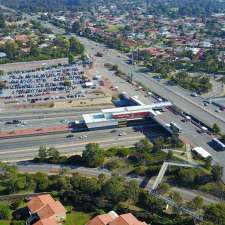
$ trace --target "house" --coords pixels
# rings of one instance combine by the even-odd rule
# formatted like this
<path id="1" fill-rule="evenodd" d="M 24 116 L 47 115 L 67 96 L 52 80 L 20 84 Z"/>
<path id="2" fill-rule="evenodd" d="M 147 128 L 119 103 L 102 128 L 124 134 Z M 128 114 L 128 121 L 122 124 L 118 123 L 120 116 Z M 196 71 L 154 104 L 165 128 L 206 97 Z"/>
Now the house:
<path id="1" fill-rule="evenodd" d="M 57 225 L 62 224 L 63 220 L 64 222 L 66 218 L 66 210 L 62 204 L 58 201 L 56 201 L 48 194 L 44 195 L 39 195 L 32 197 L 27 206 L 29 210 L 30 216 L 27 222 L 28 225 L 32 224 L 35 225 Z"/>
<path id="2" fill-rule="evenodd" d="M 144 222 L 139 221 L 135 216 L 134 216 L 130 213 L 120 215 L 120 216 L 115 212 L 114 211 L 110 211 L 109 213 L 101 215 L 99 215 L 90 220 L 86 225 L 148 225 Z"/>
<path id="3" fill-rule="evenodd" d="M 30 41 L 30 37 L 28 35 L 22 34 L 20 35 L 16 35 L 15 37 L 15 41 L 18 41 L 24 44 L 25 44 Z"/>

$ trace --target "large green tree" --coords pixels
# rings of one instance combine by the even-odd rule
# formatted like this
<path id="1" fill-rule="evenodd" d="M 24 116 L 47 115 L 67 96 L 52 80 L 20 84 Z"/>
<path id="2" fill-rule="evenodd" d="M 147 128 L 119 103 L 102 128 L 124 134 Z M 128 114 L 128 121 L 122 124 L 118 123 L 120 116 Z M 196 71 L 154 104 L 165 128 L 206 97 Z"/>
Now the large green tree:
<path id="1" fill-rule="evenodd" d="M 216 225 L 218 224 L 219 225 L 225 225 L 225 205 L 224 203 L 221 203 L 217 204 L 213 204 L 207 207 L 206 208 L 204 215 L 205 219 L 210 221 L 211 222 Z"/>
<path id="2" fill-rule="evenodd" d="M 93 167 L 98 167 L 102 165 L 104 161 L 104 156 L 103 151 L 97 143 L 90 143 L 86 145 L 85 149 L 82 154 L 82 158 L 83 162 L 86 166 Z"/>

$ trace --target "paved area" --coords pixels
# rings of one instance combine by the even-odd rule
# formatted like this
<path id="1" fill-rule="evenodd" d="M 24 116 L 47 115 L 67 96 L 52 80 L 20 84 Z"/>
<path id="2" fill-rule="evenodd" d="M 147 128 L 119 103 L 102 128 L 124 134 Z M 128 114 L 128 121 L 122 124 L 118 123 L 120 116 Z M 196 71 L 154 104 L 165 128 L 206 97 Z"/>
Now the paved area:
<path id="1" fill-rule="evenodd" d="M 137 68 L 133 68 L 133 80 L 137 81 L 150 88 L 152 92 L 156 93 L 170 101 L 177 106 L 187 113 L 192 115 L 206 124 L 212 126 L 215 122 L 220 126 L 222 131 L 225 133 L 225 112 L 219 113 L 215 112 L 215 106 L 211 105 L 207 106 L 203 106 L 203 102 L 204 100 L 201 96 L 197 97 L 191 97 L 190 94 L 191 92 L 177 86 L 167 86 L 165 81 L 157 81 L 153 78 L 154 74 L 143 72 L 143 68 L 135 67 Z M 104 45 L 96 43 L 86 39 L 82 38 L 80 39 L 86 47 L 90 55 L 95 55 L 98 50 L 104 53 L 104 57 L 99 60 L 102 64 L 110 62 L 110 63 L 118 65 L 121 70 L 128 74 L 129 74 L 132 69 L 132 66 L 126 63 L 127 57 L 123 55 L 117 51 L 113 49 L 107 49 Z"/>
<path id="2" fill-rule="evenodd" d="M 167 86 L 164 81 L 157 81 L 152 77 L 153 75 L 144 72 L 139 68 L 135 68 L 133 74 L 133 78 L 149 88 L 153 92 L 172 102 L 175 105 L 180 108 L 185 112 L 193 116 L 201 121 L 206 125 L 211 126 L 216 122 L 220 127 L 222 132 L 225 133 L 225 112 L 217 113 L 213 110 L 216 109 L 214 105 L 210 105 L 206 107 L 202 105 L 204 100 L 202 97 L 190 97 L 190 92 L 181 88 L 176 86 L 174 87 Z M 171 111 L 168 111 L 158 116 L 165 123 L 169 123 L 173 121 L 182 128 L 181 139 L 192 146 L 200 146 L 207 150 L 213 157 L 216 162 L 220 164 L 224 168 L 223 179 L 225 182 L 225 152 L 217 151 L 210 146 L 210 142 L 214 136 L 206 133 L 199 133 L 199 127 L 191 122 L 183 122 L 183 118 L 180 116 L 175 114 Z M 121 70 L 129 74 L 131 70 L 131 66 L 126 63 L 126 57 L 117 51 L 112 49 L 108 49 L 103 45 L 81 38 L 81 40 L 84 44 L 88 50 L 90 55 L 94 54 L 98 51 L 102 51 L 104 55 L 99 61 L 102 65 L 107 62 L 118 65 Z M 148 101 L 152 101 L 151 97 L 145 97 L 142 92 L 137 92 L 137 95 L 142 96 L 141 98 L 146 98 L 147 102 Z M 129 93 L 131 89 L 135 89 L 130 85 L 126 86 L 123 91 Z M 114 82 L 118 82 L 119 78 L 113 77 Z"/>
<path id="3" fill-rule="evenodd" d="M 35 70 L 33 69 L 41 68 L 45 68 L 51 66 L 60 64 L 64 64 L 68 63 L 68 58 L 60 58 L 62 59 L 44 60 L 40 61 L 22 62 L 13 63 L 3 64 L 0 65 L 0 70 L 2 70 L 6 73 L 14 71 Z"/>
<path id="4" fill-rule="evenodd" d="M 36 156 L 38 152 L 39 146 L 43 145 L 56 147 L 62 154 L 74 154 L 78 152 L 82 152 L 84 149 L 86 144 L 94 142 L 94 143 L 98 143 L 103 147 L 109 147 L 121 145 L 127 146 L 133 146 L 133 144 L 137 142 L 146 135 L 150 138 L 155 138 L 163 134 L 161 129 L 152 128 L 147 125 L 144 126 L 117 128 L 115 133 L 108 129 L 104 130 L 90 131 L 77 133 L 73 133 L 73 137 L 69 138 L 67 137 L 69 133 L 65 134 L 56 134 L 40 136 L 25 137 L 8 139 L 4 139 L 0 140 L 0 161 L 18 161 L 22 160 L 31 159 Z M 119 133 L 124 133 L 127 135 L 120 136 Z"/>

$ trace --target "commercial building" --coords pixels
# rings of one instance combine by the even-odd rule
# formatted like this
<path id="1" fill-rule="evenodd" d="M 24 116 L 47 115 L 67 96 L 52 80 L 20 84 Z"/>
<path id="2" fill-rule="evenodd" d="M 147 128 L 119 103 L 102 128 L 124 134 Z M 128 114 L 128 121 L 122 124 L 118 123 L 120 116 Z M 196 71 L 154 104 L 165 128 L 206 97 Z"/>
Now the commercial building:
<path id="1" fill-rule="evenodd" d="M 110 127 L 121 126 L 127 122 L 133 120 L 138 120 L 146 118 L 152 118 L 158 115 L 156 113 L 153 109 L 161 109 L 168 106 L 172 106 L 170 102 L 163 102 L 161 103 L 157 103 L 149 105 L 141 105 L 135 106 L 123 107 L 108 109 L 104 109 L 99 112 L 96 113 L 86 114 L 83 115 L 83 119 L 88 129 L 94 129 L 106 127 Z"/>

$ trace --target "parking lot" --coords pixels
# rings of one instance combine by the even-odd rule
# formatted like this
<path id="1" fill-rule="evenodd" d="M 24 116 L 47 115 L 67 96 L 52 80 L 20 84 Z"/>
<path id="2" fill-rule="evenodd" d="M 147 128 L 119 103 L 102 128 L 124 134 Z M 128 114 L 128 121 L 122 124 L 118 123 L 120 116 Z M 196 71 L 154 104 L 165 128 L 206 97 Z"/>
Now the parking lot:
<path id="1" fill-rule="evenodd" d="M 50 101 L 71 100 L 75 99 L 84 98 L 90 93 L 97 89 L 101 82 L 99 76 L 91 79 L 85 76 L 84 71 L 83 65 L 79 63 L 72 65 L 67 65 L 49 68 L 47 69 L 40 69 L 32 71 L 20 72 L 11 72 L 6 75 L 1 77 L 0 79 L 6 81 L 6 89 L 2 92 L 1 96 L 5 104 L 10 103 L 18 103 L 16 104 L 25 103 L 32 103 Z"/>

